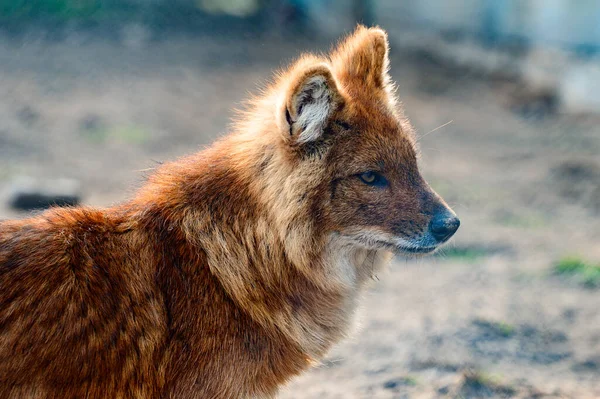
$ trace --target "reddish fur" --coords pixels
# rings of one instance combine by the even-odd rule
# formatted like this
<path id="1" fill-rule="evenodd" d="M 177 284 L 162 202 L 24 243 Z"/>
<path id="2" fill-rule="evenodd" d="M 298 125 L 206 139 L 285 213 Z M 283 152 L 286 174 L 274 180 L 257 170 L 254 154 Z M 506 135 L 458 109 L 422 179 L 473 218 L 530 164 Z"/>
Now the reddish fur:
<path id="1" fill-rule="evenodd" d="M 373 228 L 407 237 L 425 229 L 434 207 L 444 205 L 420 177 L 416 165 L 415 146 L 408 123 L 399 117 L 387 73 L 387 42 L 383 30 L 360 28 L 328 58 L 306 56 L 284 73 L 264 95 L 256 100 L 233 133 L 205 151 L 161 167 L 131 201 L 111 209 L 57 208 L 26 220 L 0 222 L 0 398 L 245 398 L 274 396 L 279 386 L 317 362 L 332 345 L 346 334 L 358 294 L 372 272 L 365 264 L 389 256 L 383 249 L 340 249 L 331 243 L 352 229 Z M 326 88 L 330 108 L 323 134 L 316 141 L 301 145 L 297 140 L 304 133 L 285 119 L 299 117 L 308 81 L 317 76 Z M 392 188 L 378 191 L 359 182 L 355 174 L 382 166 Z M 337 252 L 354 260 L 349 275 L 337 264 Z"/>

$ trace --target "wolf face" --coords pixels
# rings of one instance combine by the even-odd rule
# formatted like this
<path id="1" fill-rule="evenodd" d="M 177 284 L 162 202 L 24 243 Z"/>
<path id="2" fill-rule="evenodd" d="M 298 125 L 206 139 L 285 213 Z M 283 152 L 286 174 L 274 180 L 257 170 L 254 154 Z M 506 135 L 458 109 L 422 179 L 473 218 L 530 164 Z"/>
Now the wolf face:
<path id="1" fill-rule="evenodd" d="M 283 137 L 287 161 L 294 164 L 292 175 L 303 176 L 297 183 L 305 189 L 298 192 L 310 205 L 310 212 L 319 230 L 328 232 L 354 245 L 370 249 L 387 249 L 395 252 L 414 254 L 431 252 L 455 233 L 460 223 L 455 214 L 424 180 L 419 172 L 417 160 L 418 150 L 411 126 L 403 116 L 395 98 L 393 85 L 388 74 L 388 47 L 386 35 L 381 29 L 360 28 L 327 57 L 304 57 L 283 76 L 276 116 L 279 134 Z"/>

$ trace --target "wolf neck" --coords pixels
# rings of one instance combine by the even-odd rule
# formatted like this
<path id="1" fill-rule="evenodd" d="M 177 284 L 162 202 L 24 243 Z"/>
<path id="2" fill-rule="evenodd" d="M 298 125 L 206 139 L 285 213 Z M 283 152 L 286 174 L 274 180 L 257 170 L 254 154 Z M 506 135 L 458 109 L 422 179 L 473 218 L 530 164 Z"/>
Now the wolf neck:
<path id="1" fill-rule="evenodd" d="M 206 251 L 211 271 L 234 300 L 248 314 L 267 329 L 277 329 L 298 345 L 306 356 L 315 360 L 320 359 L 330 347 L 348 334 L 354 327 L 355 315 L 361 295 L 374 270 L 387 260 L 384 253 L 353 248 L 340 244 L 333 238 L 320 250 L 306 256 L 308 264 L 301 264 L 285 251 L 286 245 L 271 234 L 266 221 L 258 219 L 254 227 L 238 231 L 214 231 L 201 246 Z M 229 241 L 225 246 L 220 237 L 224 236 L 235 237 L 235 246 Z M 223 244 L 218 248 L 210 244 L 216 241 Z M 314 274 L 305 272 L 312 266 Z M 305 247 L 307 252 L 311 252 L 311 248 Z"/>
<path id="2" fill-rule="evenodd" d="M 210 269 L 231 297 L 247 314 L 264 327 L 281 332 L 300 347 L 307 357 L 317 359 L 346 334 L 351 325 L 360 292 L 359 276 L 356 267 L 357 258 L 355 251 L 328 243 L 319 249 L 320 243 L 296 241 L 293 251 L 288 251 L 291 245 L 280 240 L 280 234 L 267 217 L 260 216 L 241 225 L 222 227 L 211 231 L 198 244 L 206 253 Z M 295 233 L 286 235 L 287 240 L 301 240 Z"/>

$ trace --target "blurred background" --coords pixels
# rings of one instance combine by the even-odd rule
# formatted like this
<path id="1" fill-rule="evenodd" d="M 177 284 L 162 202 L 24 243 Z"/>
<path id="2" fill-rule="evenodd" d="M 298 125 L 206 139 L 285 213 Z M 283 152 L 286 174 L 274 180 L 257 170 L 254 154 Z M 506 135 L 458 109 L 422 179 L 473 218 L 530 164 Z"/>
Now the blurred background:
<path id="1" fill-rule="evenodd" d="M 326 51 L 343 34 L 352 30 L 357 22 L 380 25 L 390 33 L 392 73 L 407 114 L 417 129 L 422 153 L 421 166 L 427 180 L 457 211 L 463 223 L 454 240 L 437 256 L 415 260 L 397 259 L 388 272 L 382 273 L 365 301 L 360 331 L 332 352 L 320 367 L 293 381 L 280 395 L 287 398 L 600 398 L 600 83 L 600 0 L 52 0 L 0 0 L 0 218 L 22 218 L 51 203 L 108 206 L 128 198 L 156 164 L 195 151 L 226 132 L 232 109 L 302 51 Z"/>

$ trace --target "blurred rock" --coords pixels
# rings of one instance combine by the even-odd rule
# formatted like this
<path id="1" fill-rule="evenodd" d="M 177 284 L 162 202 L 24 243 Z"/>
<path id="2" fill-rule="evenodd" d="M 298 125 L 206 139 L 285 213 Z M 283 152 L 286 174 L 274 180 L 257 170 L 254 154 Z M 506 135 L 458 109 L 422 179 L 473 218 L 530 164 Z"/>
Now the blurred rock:
<path id="1" fill-rule="evenodd" d="M 600 164 L 596 160 L 576 158 L 578 159 L 568 159 L 563 161 L 550 170 L 551 176 L 557 192 L 563 197 L 573 202 L 577 202 L 595 212 L 600 212 Z"/>
<path id="2" fill-rule="evenodd" d="M 596 373 L 600 372 L 600 355 L 596 355 L 598 356 L 593 356 L 584 361 L 577 363 L 572 366 L 572 369 L 576 372 L 580 373 L 581 372 L 596 372 Z"/>
<path id="3" fill-rule="evenodd" d="M 560 103 L 559 94 L 553 89 L 549 88 L 545 89 L 539 86 L 537 88 L 534 86 L 527 85 L 520 86 L 512 93 L 509 105 L 511 110 L 526 119 L 541 119 L 545 117 L 558 114 Z"/>
<path id="4" fill-rule="evenodd" d="M 17 116 L 18 118 L 25 126 L 30 127 L 36 122 L 38 121 L 39 117 L 39 113 L 30 106 L 24 106 L 17 112 Z"/>
<path id="5" fill-rule="evenodd" d="M 41 180 L 25 176 L 21 176 L 12 181 L 9 190 L 9 205 L 13 208 L 19 210 L 28 210 L 45 209 L 54 206 L 74 206 L 80 203 L 81 197 L 81 186 L 79 182 L 75 180 L 66 178 L 62 178 L 46 180 Z"/>
<path id="6" fill-rule="evenodd" d="M 99 130 L 106 129 L 106 123 L 102 117 L 98 115 L 90 113 L 84 116 L 79 122 L 79 129 L 86 131 L 95 131 Z"/>
<path id="7" fill-rule="evenodd" d="M 590 159 L 581 159 L 577 158 L 575 159 L 569 159 L 565 160 L 552 169 L 553 174 L 559 179 L 573 182 L 586 181 L 591 181 L 600 178 L 600 164 Z"/>

